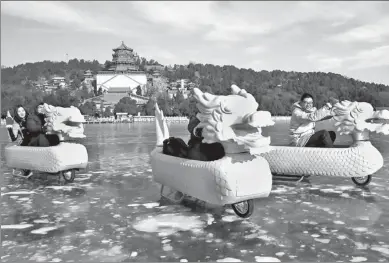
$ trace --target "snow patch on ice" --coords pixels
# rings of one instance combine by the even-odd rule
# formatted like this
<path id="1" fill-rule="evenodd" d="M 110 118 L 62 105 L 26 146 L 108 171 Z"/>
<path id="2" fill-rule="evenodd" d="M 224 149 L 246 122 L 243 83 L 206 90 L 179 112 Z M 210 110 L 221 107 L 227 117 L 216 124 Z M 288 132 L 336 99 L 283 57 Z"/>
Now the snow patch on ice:
<path id="1" fill-rule="evenodd" d="M 164 214 L 162 215 L 158 215 L 154 217 L 145 219 L 135 223 L 133 226 L 136 230 L 144 232 L 148 232 L 150 233 L 155 232 L 159 233 L 164 236 L 170 235 L 175 233 L 179 231 L 190 231 L 198 229 L 201 229 L 205 227 L 205 222 L 201 221 L 198 216 L 187 216 L 175 214 Z"/>

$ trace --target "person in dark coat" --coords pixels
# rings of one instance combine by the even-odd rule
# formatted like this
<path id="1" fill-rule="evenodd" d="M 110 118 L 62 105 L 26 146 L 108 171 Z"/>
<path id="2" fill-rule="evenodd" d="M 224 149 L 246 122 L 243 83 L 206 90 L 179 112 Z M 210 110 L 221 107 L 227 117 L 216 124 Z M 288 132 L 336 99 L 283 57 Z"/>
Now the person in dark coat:
<path id="1" fill-rule="evenodd" d="M 197 117 L 193 116 L 190 120 L 188 126 L 188 130 L 190 133 L 190 139 L 188 142 L 188 151 L 187 158 L 189 159 L 205 161 L 212 161 L 220 159 L 225 156 L 225 152 L 224 148 L 222 144 L 217 142 L 209 144 L 207 143 L 202 143 L 203 140 L 202 133 L 203 128 L 196 128 L 200 121 Z"/>
<path id="2" fill-rule="evenodd" d="M 49 136 L 45 134 L 46 130 L 45 125 L 44 114 L 42 113 L 43 109 L 43 103 L 40 103 L 35 109 L 34 114 L 30 114 L 26 122 L 26 128 L 28 132 L 28 138 L 24 140 L 22 144 L 23 146 L 44 147 L 54 146 L 59 144 L 59 139 L 57 135 Z"/>

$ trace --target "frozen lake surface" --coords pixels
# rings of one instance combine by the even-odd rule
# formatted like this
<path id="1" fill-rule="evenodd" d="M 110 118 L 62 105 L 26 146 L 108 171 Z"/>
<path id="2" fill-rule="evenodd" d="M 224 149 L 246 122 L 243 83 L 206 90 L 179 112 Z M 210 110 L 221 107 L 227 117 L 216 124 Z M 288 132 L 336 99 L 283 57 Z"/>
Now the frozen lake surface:
<path id="1" fill-rule="evenodd" d="M 74 183 L 64 185 L 58 181 L 58 177 L 39 174 L 30 180 L 14 177 L 4 163 L 4 148 L 7 143 L 7 137 L 3 126 L 0 132 L 1 148 L 1 172 L 3 179 L 1 190 L 1 239 L 3 251 L 2 262 L 16 262 L 25 260 L 59 262 L 180 261 L 255 261 L 259 262 L 300 261 L 316 261 L 387 262 L 389 258 L 389 137 L 380 136 L 373 139 L 374 144 L 384 156 L 385 165 L 376 175 L 367 189 L 357 188 L 349 178 L 312 177 L 299 183 L 275 180 L 270 198 L 255 200 L 255 211 L 249 219 L 244 220 L 236 216 L 230 208 L 214 207 L 186 199 L 183 206 L 160 201 L 160 188 L 152 179 L 149 155 L 155 144 L 155 127 L 153 123 L 138 123 L 134 124 L 117 124 L 87 125 L 85 144 L 88 150 L 89 162 L 87 170 L 78 172 Z M 264 132 L 272 134 L 272 144 L 284 144 L 287 126 L 278 124 Z M 172 124 L 170 128 L 172 136 L 188 137 L 185 124 Z"/>

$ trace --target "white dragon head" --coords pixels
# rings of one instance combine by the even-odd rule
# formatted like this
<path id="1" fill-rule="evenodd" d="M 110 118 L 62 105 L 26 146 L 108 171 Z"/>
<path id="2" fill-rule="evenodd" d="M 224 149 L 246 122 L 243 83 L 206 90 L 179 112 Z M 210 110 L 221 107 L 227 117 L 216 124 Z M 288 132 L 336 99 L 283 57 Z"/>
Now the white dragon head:
<path id="1" fill-rule="evenodd" d="M 45 116 L 47 131 L 48 134 L 57 134 L 61 140 L 67 140 L 77 138 L 85 138 L 84 131 L 83 122 L 85 122 L 84 116 L 83 116 L 78 108 L 72 106 L 68 108 L 58 107 L 53 106 L 45 103 L 42 112 Z"/>
<path id="2" fill-rule="evenodd" d="M 262 127 L 270 126 L 274 125 L 269 111 L 257 111 L 258 104 L 253 96 L 237 86 L 232 84 L 231 89 L 231 95 L 224 96 L 214 95 L 206 92 L 204 93 L 198 88 L 194 88 L 194 96 L 197 101 L 197 107 L 199 111 L 197 118 L 201 121 L 197 128 L 203 128 L 202 134 L 204 143 L 208 143 L 221 142 L 227 153 L 231 153 L 244 152 L 248 151 L 252 154 L 259 154 L 269 150 L 270 141 L 270 137 L 266 137 L 262 136 Z"/>
<path id="3" fill-rule="evenodd" d="M 364 133 L 368 136 L 369 132 L 381 133 L 382 134 L 389 135 L 389 123 L 371 123 L 371 121 L 376 122 L 384 122 L 384 120 L 389 120 L 389 110 L 381 110 L 375 111 L 372 105 L 366 102 L 352 102 L 345 100 L 346 101 L 339 102 L 333 105 L 332 112 L 333 119 L 337 122 L 335 124 L 338 128 L 337 130 L 342 134 L 350 134 L 354 136 Z"/>

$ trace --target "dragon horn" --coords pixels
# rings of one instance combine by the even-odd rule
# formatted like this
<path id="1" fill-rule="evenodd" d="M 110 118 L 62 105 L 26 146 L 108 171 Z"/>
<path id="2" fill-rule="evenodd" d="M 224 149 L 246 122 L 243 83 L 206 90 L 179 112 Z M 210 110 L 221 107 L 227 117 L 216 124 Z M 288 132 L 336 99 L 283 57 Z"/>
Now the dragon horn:
<path id="1" fill-rule="evenodd" d="M 373 118 L 380 119 L 389 120 L 389 111 L 387 110 L 377 110 L 379 111 L 375 111 L 373 114 Z"/>
<path id="2" fill-rule="evenodd" d="M 199 89 L 198 88 L 194 88 L 193 90 L 194 92 L 194 96 L 198 103 L 202 104 L 204 107 L 209 108 L 213 108 L 218 106 L 220 102 L 220 100 L 214 95 L 206 92 L 204 93 Z"/>
<path id="3" fill-rule="evenodd" d="M 159 107 L 157 103 L 155 103 L 155 114 L 156 134 L 156 138 L 157 140 L 156 145 L 158 146 L 162 146 L 165 139 L 169 138 L 169 132 L 167 126 L 166 121 L 163 115 L 163 111 L 159 109 Z"/>
<path id="4" fill-rule="evenodd" d="M 239 94 L 241 90 L 237 85 L 233 84 L 232 86 L 231 84 L 231 94 L 236 95 L 238 95 Z"/>
<path id="5" fill-rule="evenodd" d="M 244 89 L 240 89 L 237 85 L 233 84 L 231 87 L 232 93 L 231 91 L 232 95 L 237 95 L 247 98 L 251 98 L 255 100 L 253 96 Z"/>

